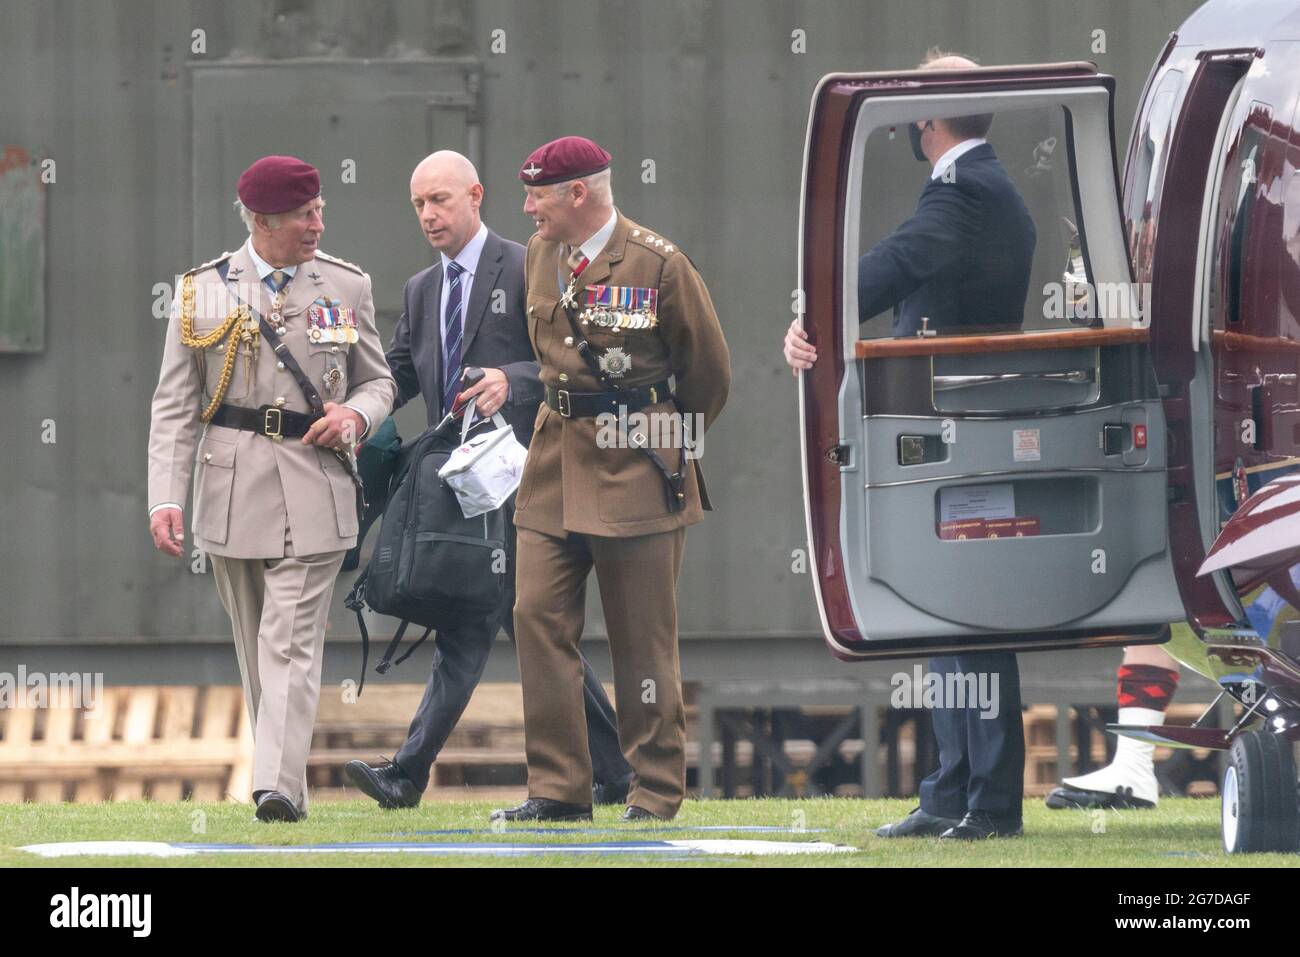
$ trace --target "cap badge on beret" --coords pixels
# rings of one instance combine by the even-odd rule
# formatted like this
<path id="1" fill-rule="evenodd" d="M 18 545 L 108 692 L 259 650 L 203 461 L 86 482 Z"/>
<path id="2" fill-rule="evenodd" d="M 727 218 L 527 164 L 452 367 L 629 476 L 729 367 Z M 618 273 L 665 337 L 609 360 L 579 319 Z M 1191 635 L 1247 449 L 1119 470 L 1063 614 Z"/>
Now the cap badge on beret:
<path id="1" fill-rule="evenodd" d="M 530 185 L 548 185 L 576 179 L 602 171 L 610 167 L 611 155 L 592 140 L 576 136 L 565 136 L 547 143 L 532 152 L 527 158 L 519 174 L 520 179 Z"/>

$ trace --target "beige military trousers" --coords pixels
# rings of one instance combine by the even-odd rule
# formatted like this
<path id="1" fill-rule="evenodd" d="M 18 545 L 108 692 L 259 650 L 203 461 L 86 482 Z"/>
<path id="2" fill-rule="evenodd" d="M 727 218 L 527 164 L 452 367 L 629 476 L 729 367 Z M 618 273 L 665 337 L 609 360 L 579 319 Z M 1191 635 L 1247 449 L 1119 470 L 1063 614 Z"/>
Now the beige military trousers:
<path id="1" fill-rule="evenodd" d="M 317 709 L 324 648 L 324 634 L 332 593 L 345 553 L 341 551 L 297 557 L 287 532 L 284 559 L 241 559 L 210 555 L 220 598 L 231 619 L 242 681 L 253 726 L 254 744 L 253 792 L 279 790 L 305 810 L 307 805 L 306 768 Z"/>
<path id="2" fill-rule="evenodd" d="M 635 775 L 626 801 L 665 819 L 674 817 L 684 799 L 686 732 L 678 650 L 676 585 L 684 547 L 685 529 L 635 537 L 619 538 L 572 534 L 560 539 L 524 527 L 517 530 L 515 629 L 523 696 L 529 796 L 585 805 L 592 802 L 592 775 L 583 698 L 583 665 L 578 646 L 584 628 L 586 581 L 594 565 L 607 627 L 614 675 L 620 746 Z"/>

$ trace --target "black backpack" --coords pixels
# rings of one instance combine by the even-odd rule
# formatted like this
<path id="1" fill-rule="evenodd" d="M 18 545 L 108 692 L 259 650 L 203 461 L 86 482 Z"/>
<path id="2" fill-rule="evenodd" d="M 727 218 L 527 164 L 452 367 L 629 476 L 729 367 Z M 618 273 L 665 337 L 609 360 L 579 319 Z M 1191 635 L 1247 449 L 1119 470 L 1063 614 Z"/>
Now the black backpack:
<path id="1" fill-rule="evenodd" d="M 504 507 L 466 520 L 454 491 L 436 474 L 460 442 L 459 423 L 444 421 L 401 450 L 372 557 L 344 602 L 356 614 L 363 645 L 362 675 L 357 694 L 363 689 L 369 654 L 369 636 L 362 612 L 363 607 L 401 620 L 376 670 L 381 675 L 407 658 L 435 629 L 484 618 L 496 611 L 504 599 L 506 582 L 506 516 Z M 411 622 L 426 628 L 422 637 L 394 662 L 392 658 Z"/>

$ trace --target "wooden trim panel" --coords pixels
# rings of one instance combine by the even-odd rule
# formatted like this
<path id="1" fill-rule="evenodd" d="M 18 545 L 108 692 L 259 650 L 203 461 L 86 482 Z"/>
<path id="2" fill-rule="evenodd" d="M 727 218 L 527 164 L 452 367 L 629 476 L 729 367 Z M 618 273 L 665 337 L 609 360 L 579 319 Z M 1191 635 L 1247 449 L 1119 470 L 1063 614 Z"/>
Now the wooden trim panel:
<path id="1" fill-rule="evenodd" d="M 1278 337 L 1262 337 L 1248 334 L 1219 330 L 1213 330 L 1212 335 L 1213 345 L 1232 351 L 1283 352 L 1300 352 L 1300 341 Z"/>
<path id="2" fill-rule="evenodd" d="M 1148 342 L 1149 330 L 1145 328 L 1099 328 L 1042 332 L 975 335 L 871 339 L 856 341 L 855 353 L 856 359 L 877 359 L 954 354 L 996 353 L 1139 344 Z"/>

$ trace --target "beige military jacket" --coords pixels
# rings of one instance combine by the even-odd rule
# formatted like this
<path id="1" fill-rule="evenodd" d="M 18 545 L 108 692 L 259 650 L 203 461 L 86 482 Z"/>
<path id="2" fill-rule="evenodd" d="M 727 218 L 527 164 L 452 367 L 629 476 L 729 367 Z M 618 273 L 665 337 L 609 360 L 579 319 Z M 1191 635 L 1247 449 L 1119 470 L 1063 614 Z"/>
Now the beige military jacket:
<path id="1" fill-rule="evenodd" d="M 358 529 L 353 482 L 331 450 L 302 444 L 301 437 L 277 442 L 258 433 L 203 424 L 199 417 L 219 383 L 226 351 L 215 346 L 200 352 L 181 344 L 181 292 L 179 288 L 166 335 L 158 384 L 153 399 L 148 455 L 148 492 L 150 507 L 169 502 L 184 506 L 193 475 L 195 489 L 192 525 L 196 545 L 209 553 L 236 558 L 283 558 L 286 529 L 291 533 L 294 553 L 300 556 L 345 550 L 354 546 Z M 318 252 L 317 257 L 298 266 L 280 312 L 290 350 L 325 402 L 345 403 L 363 413 L 375 428 L 390 411 L 397 391 L 375 326 L 370 277 L 356 266 Z M 237 302 L 228 293 L 232 286 L 270 321 L 272 299 L 245 247 L 191 271 L 194 281 L 194 336 L 217 330 Z M 252 368 L 241 345 L 223 403 L 252 408 L 269 405 L 309 414 L 310 408 L 291 372 L 280 368 L 272 347 L 259 339 Z M 357 342 L 316 342 L 309 339 L 309 307 L 326 301 L 355 310 Z M 228 283 L 221 280 L 215 266 L 229 260 Z"/>
<path id="2" fill-rule="evenodd" d="M 582 273 L 575 287 L 575 316 L 595 355 L 622 373 L 613 383 L 620 389 L 652 385 L 675 376 L 675 393 L 683 409 L 707 429 L 723 408 L 730 385 L 729 350 L 706 286 L 687 256 L 670 241 L 619 214 L 610 241 Z M 610 445 L 613 431 L 592 418 L 567 418 L 542 403 L 516 501 L 516 525 L 559 537 L 568 532 L 624 537 L 662 532 L 700 522 L 709 504 L 699 457 L 686 462 L 685 509 L 671 512 L 660 472 L 630 440 L 638 430 L 630 416 L 617 444 Z M 545 385 L 580 392 L 599 392 L 602 386 L 573 346 L 571 328 L 564 314 L 559 279 L 570 274 L 559 243 L 545 241 L 535 234 L 527 245 L 526 288 L 530 337 L 540 363 L 540 379 Z M 647 295 L 626 290 L 655 290 L 655 323 L 638 322 L 613 326 L 580 319 L 602 287 L 614 287 L 603 295 L 612 299 Z M 670 471 L 678 469 L 681 455 L 674 446 L 655 450 Z M 674 412 L 672 402 L 663 401 L 641 410 L 648 415 Z"/>

